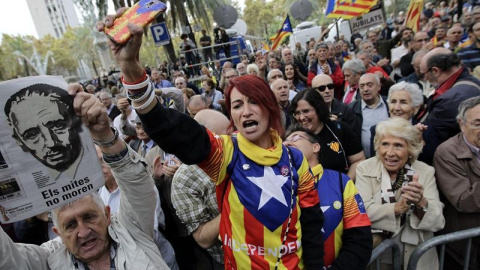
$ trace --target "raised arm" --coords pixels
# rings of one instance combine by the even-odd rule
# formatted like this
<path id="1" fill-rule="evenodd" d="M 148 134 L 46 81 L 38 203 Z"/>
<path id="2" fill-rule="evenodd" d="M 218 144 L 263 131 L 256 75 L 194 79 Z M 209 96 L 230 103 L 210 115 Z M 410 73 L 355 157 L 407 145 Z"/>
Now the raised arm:
<path id="1" fill-rule="evenodd" d="M 151 138 L 166 152 L 174 154 L 183 162 L 187 164 L 195 164 L 201 162 L 208 156 L 210 149 L 210 144 L 208 135 L 204 128 L 194 120 L 188 116 L 175 110 L 163 108 L 158 101 L 145 73 L 139 61 L 139 53 L 142 41 L 143 29 L 129 22 L 128 27 L 132 37 L 125 45 L 116 45 L 109 41 L 109 45 L 122 72 L 122 80 L 132 101 L 132 105 L 137 112 L 142 122 L 144 129 Z M 126 9 L 120 9 L 115 16 L 107 16 L 104 22 L 97 22 L 97 29 L 102 32 L 104 27 L 113 25 L 114 19 L 123 13 Z"/>
<path id="2" fill-rule="evenodd" d="M 79 85 L 71 85 L 69 88 L 69 93 L 75 96 L 74 103 L 75 112 L 82 117 L 83 123 L 88 126 L 93 140 L 99 147 L 103 154 L 104 160 L 111 168 L 121 192 L 120 206 L 118 216 L 121 223 L 125 225 L 129 224 L 131 228 L 137 228 L 153 237 L 153 224 L 155 204 L 150 201 L 155 195 L 153 187 L 153 181 L 147 172 L 146 166 L 142 161 L 141 157 L 126 145 L 126 144 L 111 127 L 106 109 L 96 97 L 88 93 L 84 93 Z"/>

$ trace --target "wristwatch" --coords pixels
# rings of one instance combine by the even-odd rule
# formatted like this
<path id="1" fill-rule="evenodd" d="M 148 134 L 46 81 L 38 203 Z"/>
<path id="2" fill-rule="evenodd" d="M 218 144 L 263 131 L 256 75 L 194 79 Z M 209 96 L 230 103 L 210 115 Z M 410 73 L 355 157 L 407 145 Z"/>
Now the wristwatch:
<path id="1" fill-rule="evenodd" d="M 424 213 L 426 213 L 428 209 L 428 203 L 427 205 L 423 207 L 418 207 L 420 206 L 416 205 L 417 210 L 422 211 Z"/>
<path id="2" fill-rule="evenodd" d="M 95 144 L 99 146 L 109 147 L 113 145 L 114 145 L 117 140 L 119 136 L 119 132 L 118 131 L 115 127 L 111 127 L 112 130 L 114 134 L 113 138 L 107 141 L 100 141 L 93 139 L 92 139 Z"/>

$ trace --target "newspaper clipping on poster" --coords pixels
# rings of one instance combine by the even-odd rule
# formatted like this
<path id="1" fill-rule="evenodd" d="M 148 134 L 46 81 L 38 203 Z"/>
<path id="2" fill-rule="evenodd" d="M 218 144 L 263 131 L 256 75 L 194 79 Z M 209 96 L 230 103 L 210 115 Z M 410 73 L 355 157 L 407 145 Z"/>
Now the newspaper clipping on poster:
<path id="1" fill-rule="evenodd" d="M 8 81 L 0 83 L 0 167 L 0 223 L 9 223 L 21 220 L 47 211 L 58 207 L 96 191 L 105 184 L 100 163 L 88 129 L 82 123 L 81 119 L 74 113 L 73 104 L 73 97 L 67 94 L 67 84 L 62 77 L 50 76 L 35 76 Z"/>

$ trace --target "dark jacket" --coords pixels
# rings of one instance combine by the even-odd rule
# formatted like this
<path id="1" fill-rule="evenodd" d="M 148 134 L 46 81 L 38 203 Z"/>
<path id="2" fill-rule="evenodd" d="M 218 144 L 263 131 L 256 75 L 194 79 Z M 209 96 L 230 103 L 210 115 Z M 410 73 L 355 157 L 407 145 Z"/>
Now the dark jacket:
<path id="1" fill-rule="evenodd" d="M 356 118 L 351 108 L 350 108 L 345 104 L 341 102 L 336 99 L 333 99 L 331 107 L 331 114 L 333 114 L 337 116 L 337 121 L 343 121 L 349 125 L 353 130 L 354 128 L 355 118 Z"/>
<path id="2" fill-rule="evenodd" d="M 445 205 L 443 213 L 446 221 L 444 229 L 438 233 L 443 234 L 476 227 L 480 227 L 480 164 L 466 143 L 462 132 L 439 145 L 434 157 L 435 174 L 442 201 Z M 449 243 L 446 247 L 446 251 L 451 257 L 457 259 L 463 266 L 463 260 L 466 253 L 466 240 Z M 470 256 L 470 262 L 469 269 L 480 269 L 480 242 L 478 238 L 473 240 Z"/>
<path id="3" fill-rule="evenodd" d="M 437 147 L 442 143 L 460 132 L 456 117 L 460 103 L 469 98 L 480 95 L 480 80 L 470 75 L 466 68 L 460 75 L 454 85 L 446 92 L 434 100 L 430 97 L 428 101 L 428 115 L 424 124 L 428 126 L 427 130 L 423 134 L 425 145 L 419 159 L 424 162 L 431 165 L 433 160 L 433 156 Z M 467 84 L 462 84 L 458 82 L 475 83 L 477 87 Z"/>
<path id="4" fill-rule="evenodd" d="M 108 113 L 109 118 L 113 121 L 115 118 L 116 117 L 121 114 L 121 111 L 116 107 L 118 106 L 114 105 L 113 106 L 109 114 Z"/>

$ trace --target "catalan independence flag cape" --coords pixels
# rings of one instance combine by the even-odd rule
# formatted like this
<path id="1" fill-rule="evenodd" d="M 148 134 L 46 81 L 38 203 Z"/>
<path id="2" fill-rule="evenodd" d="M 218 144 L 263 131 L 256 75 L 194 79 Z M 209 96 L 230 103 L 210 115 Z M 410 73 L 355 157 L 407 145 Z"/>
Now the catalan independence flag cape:
<path id="1" fill-rule="evenodd" d="M 347 175 L 343 174 L 339 177 L 339 172 L 326 169 L 324 171 L 320 164 L 312 168 L 313 176 L 318 179 L 317 190 L 321 200 L 320 205 L 325 217 L 325 222 L 322 231 L 324 242 L 324 261 L 325 267 L 331 266 L 339 254 L 343 244 L 342 237 L 345 230 L 358 227 L 371 226 L 363 201 L 358 192 L 353 182 Z M 339 184 L 339 178 L 342 180 Z"/>
<path id="2" fill-rule="evenodd" d="M 272 42 L 273 42 L 271 49 L 272 51 L 277 49 L 278 47 L 284 39 L 293 33 L 293 29 L 289 18 L 289 16 L 288 14 L 282 26 L 282 28 L 277 31 L 277 34 Z"/>
<path id="3" fill-rule="evenodd" d="M 281 256 L 278 269 L 304 269 L 304 264 L 302 258 L 303 251 L 302 244 L 302 230 L 300 224 L 300 208 L 311 207 L 319 203 L 318 195 L 315 189 L 315 181 L 307 163 L 301 152 L 295 148 L 291 148 L 292 158 L 292 168 L 290 165 L 288 153 L 277 132 L 272 130 L 270 135 L 274 140 L 274 147 L 267 149 L 260 148 L 239 134 L 234 138 L 226 135 L 218 136 L 209 132 L 210 140 L 212 147 L 208 158 L 199 165 L 210 177 L 216 183 L 217 200 L 221 211 L 220 232 L 224 253 L 225 269 L 274 269 L 278 257 Z M 288 225 L 288 232 L 286 241 L 282 249 L 282 242 Z M 292 209 L 291 222 L 288 224 L 290 209 Z M 292 187 L 294 196 L 292 204 Z M 293 182 L 290 176 L 293 172 Z"/>
<path id="4" fill-rule="evenodd" d="M 418 32 L 420 19 L 423 9 L 423 0 L 415 0 L 411 1 L 408 8 L 406 17 L 405 22 L 405 26 L 412 29 L 414 33 Z"/>
<path id="5" fill-rule="evenodd" d="M 326 16 L 329 18 L 336 18 L 349 19 L 357 17 L 362 15 L 368 13 L 373 6 L 377 4 L 378 0 L 328 0 L 327 3 Z"/>

